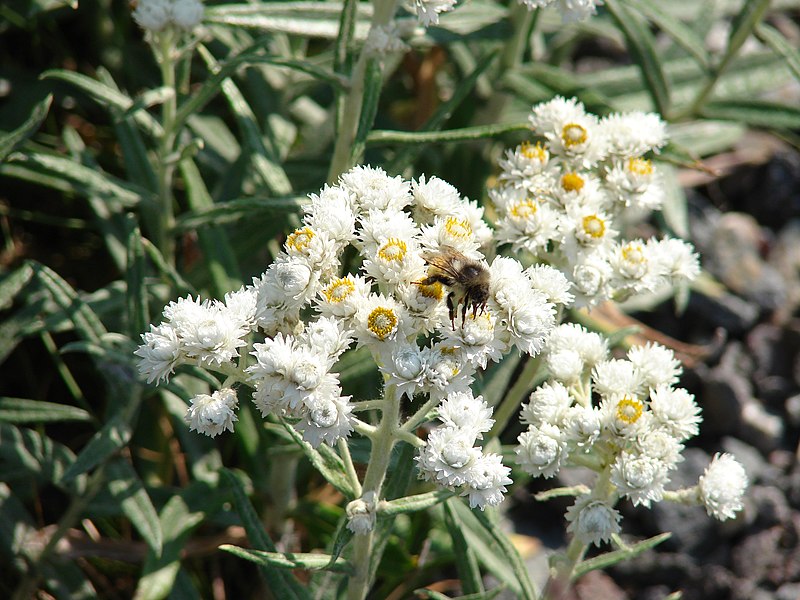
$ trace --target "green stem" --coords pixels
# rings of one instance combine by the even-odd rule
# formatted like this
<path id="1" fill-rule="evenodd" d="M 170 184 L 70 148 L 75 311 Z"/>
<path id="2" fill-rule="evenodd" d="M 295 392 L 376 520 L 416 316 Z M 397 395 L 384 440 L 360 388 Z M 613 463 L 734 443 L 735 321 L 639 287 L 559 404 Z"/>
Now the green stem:
<path id="1" fill-rule="evenodd" d="M 516 413 L 523 400 L 535 385 L 540 374 L 540 357 L 538 357 L 528 359 L 521 373 L 516 382 L 507 393 L 494 412 L 493 417 L 495 421 L 494 425 L 489 433 L 489 437 L 498 437 L 510 420 Z"/>
<path id="2" fill-rule="evenodd" d="M 362 109 L 364 99 L 366 70 L 369 57 L 363 46 L 351 77 L 351 87 L 343 102 L 341 111 L 342 121 L 338 130 L 327 181 L 332 184 L 336 182 L 339 176 L 351 167 L 353 158 L 352 153 Z M 386 26 L 395 15 L 397 0 L 375 0 L 371 28 Z"/>
<path id="3" fill-rule="evenodd" d="M 174 198 L 172 190 L 175 167 L 175 162 L 172 156 L 177 136 L 176 125 L 177 97 L 174 46 L 176 39 L 176 32 L 170 28 L 158 34 L 154 42 L 154 48 L 161 72 L 162 86 L 173 90 L 162 105 L 162 119 L 163 135 L 159 142 L 157 164 L 157 173 L 158 195 L 160 206 L 156 236 L 156 243 L 166 262 L 171 266 L 175 266 L 175 242 L 172 231 L 175 225 Z"/>
<path id="4" fill-rule="evenodd" d="M 380 498 L 380 493 L 389 466 L 391 453 L 396 441 L 396 435 L 399 429 L 400 401 L 395 386 L 387 386 L 386 391 L 387 405 L 381 416 L 381 421 L 373 438 L 369 463 L 364 478 L 362 496 L 367 493 L 374 492 L 376 501 Z M 356 536 L 354 540 L 352 562 L 354 566 L 354 573 L 349 583 L 347 600 L 364 600 L 369 590 L 374 538 L 374 530 L 366 534 Z"/>
<path id="5" fill-rule="evenodd" d="M 340 438 L 337 443 L 340 455 L 345 465 L 346 472 L 356 498 L 360 497 L 362 494 L 361 484 L 358 478 L 346 439 Z"/>

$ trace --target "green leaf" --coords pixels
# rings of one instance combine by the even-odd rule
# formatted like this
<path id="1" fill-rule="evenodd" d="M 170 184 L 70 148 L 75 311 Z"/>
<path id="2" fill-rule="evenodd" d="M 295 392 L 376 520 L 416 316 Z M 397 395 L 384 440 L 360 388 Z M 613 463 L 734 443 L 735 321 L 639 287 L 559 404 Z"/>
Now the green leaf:
<path id="1" fill-rule="evenodd" d="M 64 81 L 86 93 L 101 105 L 109 109 L 116 109 L 124 113 L 134 107 L 134 101 L 122 92 L 87 76 L 72 71 L 60 70 L 48 70 L 40 75 L 40 79 Z M 163 129 L 158 121 L 146 111 L 140 110 L 135 113 L 133 118 L 145 131 L 155 138 L 163 136 Z"/>
<path id="2" fill-rule="evenodd" d="M 349 573 L 353 570 L 351 566 L 344 558 L 338 558 L 331 562 L 331 555 L 316 553 L 280 553 L 246 549 L 224 543 L 219 548 L 232 554 L 260 565 L 288 569 L 305 569 L 309 570 L 324 569 L 334 572 Z"/>
<path id="3" fill-rule="evenodd" d="M 333 565 L 340 556 L 344 549 L 354 536 L 354 534 L 347 526 L 348 519 L 344 514 L 338 524 L 336 533 L 333 542 L 331 546 L 330 561 L 323 569 L 326 570 Z"/>
<path id="4" fill-rule="evenodd" d="M 453 550 L 456 567 L 463 590 L 466 594 L 480 593 L 484 591 L 481 574 L 474 551 L 469 546 L 453 509 L 452 504 L 460 500 L 453 500 L 443 503 L 445 522 L 453 544 Z"/>
<path id="5" fill-rule="evenodd" d="M 67 421 L 93 421 L 92 415 L 80 408 L 72 406 L 37 400 L 7 397 L 0 397 L 0 421 L 8 423 L 37 423 Z"/>
<path id="6" fill-rule="evenodd" d="M 511 123 L 509 124 L 487 125 L 431 132 L 414 132 L 379 130 L 374 130 L 367 136 L 367 143 L 377 145 L 404 144 L 418 144 L 439 143 L 483 139 L 496 137 L 506 133 L 518 131 L 530 131 L 530 125 L 526 123 Z"/>
<path id="7" fill-rule="evenodd" d="M 647 539 L 637 543 L 632 546 L 609 552 L 593 558 L 583 561 L 577 565 L 573 571 L 572 576 L 573 581 L 591 571 L 599 569 L 604 569 L 619 563 L 633 558 L 669 539 L 672 535 L 669 531 Z"/>
<path id="8" fill-rule="evenodd" d="M 690 27 L 684 24 L 659 5 L 647 0 L 621 0 L 636 11 L 640 12 L 663 31 L 692 56 L 704 70 L 708 65 L 708 54 L 703 39 Z"/>
<path id="9" fill-rule="evenodd" d="M 144 254 L 141 233 L 132 218 L 129 222 L 129 229 L 127 253 L 127 265 L 125 271 L 127 316 L 128 334 L 131 339 L 135 339 L 146 330 L 150 320 L 148 312 L 148 301 L 147 290 L 144 280 L 146 276 Z"/>
<path id="10" fill-rule="evenodd" d="M 796 78 L 800 80 L 800 52 L 794 47 L 783 37 L 779 31 L 765 23 L 760 23 L 755 27 L 755 32 L 759 39 L 772 49 L 773 51 L 784 59 Z"/>
<path id="11" fill-rule="evenodd" d="M 701 115 L 709 119 L 728 120 L 747 124 L 753 126 L 778 129 L 800 129 L 800 108 L 768 101 L 754 100 L 715 100 L 705 104 L 701 110 Z"/>
<path id="12" fill-rule="evenodd" d="M 755 28 L 761 20 L 770 3 L 770 0 L 749 0 L 744 2 L 741 9 L 732 20 L 728 43 L 725 53 L 726 58 L 723 62 L 727 63 L 727 58 L 734 56 L 753 32 Z"/>
<path id="13" fill-rule="evenodd" d="M 92 438 L 79 454 L 76 460 L 62 477 L 63 482 L 68 482 L 79 475 L 91 470 L 105 461 L 129 442 L 132 435 L 133 423 L 138 412 L 139 404 L 138 398 L 135 402 L 128 399 L 127 404 L 108 421 Z"/>
<path id="14" fill-rule="evenodd" d="M 670 99 L 669 86 L 655 44 L 652 34 L 637 14 L 631 11 L 616 0 L 606 0 L 605 5 L 606 9 L 612 16 L 625 37 L 633 60 L 637 63 L 652 99 L 655 107 L 661 115 L 667 115 L 670 107 Z"/>
<path id="15" fill-rule="evenodd" d="M 298 213 L 307 200 L 307 196 L 291 196 L 289 197 L 261 198 L 242 198 L 214 204 L 207 208 L 188 211 L 179 217 L 175 226 L 175 231 L 180 232 L 216 225 L 222 225 L 232 223 L 245 218 L 251 219 L 274 214 Z"/>
<path id="16" fill-rule="evenodd" d="M 75 455 L 69 448 L 31 429 L 0 423 L 0 462 L 3 466 L 3 475 L 5 482 L 32 476 L 42 483 L 52 483 L 60 486 L 65 483 L 63 475 L 75 461 Z M 68 488 L 77 491 L 83 491 L 85 483 L 83 478 Z"/>
<path id="17" fill-rule="evenodd" d="M 462 502 L 450 501 L 453 512 L 459 521 L 471 548 L 475 548 L 477 559 L 499 579 L 507 584 L 517 595 L 516 597 L 528 600 L 535 600 L 538 596 L 525 566 L 516 550 L 503 532 L 495 524 L 490 521 L 484 512 L 471 510 Z"/>
<path id="18" fill-rule="evenodd" d="M 384 516 L 394 516 L 398 514 L 402 514 L 416 512 L 427 509 L 442 503 L 453 496 L 454 492 L 444 489 L 433 491 L 412 496 L 403 497 L 395 500 L 385 501 L 380 504 L 379 511 L 379 515 Z"/>
<path id="19" fill-rule="evenodd" d="M 223 468 L 222 475 L 232 492 L 235 506 L 245 528 L 250 542 L 254 549 L 264 551 L 271 554 L 276 553 L 276 547 L 265 530 L 254 508 L 247 497 L 243 486 L 239 478 L 231 471 Z M 266 562 L 259 562 L 260 569 L 275 597 L 288 600 L 310 600 L 312 595 L 303 587 L 293 574 Z"/>
<path id="20" fill-rule="evenodd" d="M 285 428 L 295 443 L 299 445 L 312 464 L 326 480 L 349 499 L 353 500 L 356 496 L 346 475 L 344 464 L 339 456 L 328 446 L 324 444 L 315 449 L 307 442 L 302 439 L 302 435 L 287 423 L 283 422 Z"/>
<path id="21" fill-rule="evenodd" d="M 121 506 L 122 510 L 156 556 L 160 556 L 162 550 L 163 536 L 157 512 L 137 473 L 127 461 L 119 459 L 108 462 L 105 472 L 108 478 L 107 486 L 115 500 Z"/>
<path id="22" fill-rule="evenodd" d="M 368 59 L 365 70 L 363 99 L 356 133 L 351 151 L 351 164 L 360 164 L 363 160 L 365 143 L 374 123 L 383 84 L 383 77 L 380 59 L 376 58 Z"/>
<path id="23" fill-rule="evenodd" d="M 254 169 L 267 187 L 276 195 L 283 196 L 291 194 L 292 186 L 281 164 L 278 156 L 265 144 L 254 113 L 238 88 L 230 78 L 225 78 L 221 84 L 225 96 L 236 117 L 244 142 L 250 153 Z M 214 57 L 204 46 L 200 45 L 198 51 L 211 71 L 215 73 L 219 68 L 217 61 Z M 275 147 L 274 139 L 271 145 Z"/>
<path id="24" fill-rule="evenodd" d="M 30 264 L 25 263 L 13 271 L 5 273 L 0 280 L 0 309 L 6 309 L 10 307 L 18 293 L 29 283 L 33 276 L 34 272 Z"/>
<path id="25" fill-rule="evenodd" d="M 145 202 L 155 202 L 155 197 L 150 191 L 107 174 L 87 167 L 69 158 L 42 153 L 32 152 L 27 154 L 13 153 L 9 158 L 9 162 L 0 166 L 0 172 L 7 175 L 84 197 L 96 196 L 113 205 L 133 207 Z"/>
<path id="26" fill-rule="evenodd" d="M 47 116 L 53 98 L 52 94 L 48 94 L 44 99 L 34 105 L 28 118 L 17 128 L 7 133 L 0 134 L 0 163 L 15 149 L 37 131 L 41 124 Z"/>

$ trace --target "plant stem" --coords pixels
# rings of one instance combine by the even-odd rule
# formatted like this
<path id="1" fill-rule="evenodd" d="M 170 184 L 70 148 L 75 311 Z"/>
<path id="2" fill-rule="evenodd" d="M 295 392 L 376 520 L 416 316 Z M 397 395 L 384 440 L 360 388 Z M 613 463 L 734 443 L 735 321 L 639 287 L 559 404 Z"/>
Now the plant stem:
<path id="1" fill-rule="evenodd" d="M 332 184 L 336 182 L 337 178 L 351 167 L 353 159 L 352 152 L 361 114 L 364 97 L 366 68 L 369 57 L 363 46 L 351 77 L 351 86 L 342 106 L 342 120 L 338 131 L 328 175 L 328 182 Z M 387 25 L 394 16 L 396 9 L 396 0 L 375 0 L 373 17 L 371 23 L 371 29 Z"/>
<path id="2" fill-rule="evenodd" d="M 380 492 L 389 466 L 391 453 L 396 441 L 396 434 L 399 429 L 400 399 L 396 391 L 396 386 L 386 386 L 386 395 L 387 405 L 381 416 L 381 420 L 375 435 L 372 440 L 372 445 L 368 467 L 364 478 L 362 496 L 370 492 L 374 492 L 376 501 L 380 498 Z M 371 582 L 371 565 L 374 536 L 374 530 L 364 535 L 355 536 L 352 560 L 354 567 L 354 574 L 349 582 L 347 600 L 363 600 L 367 595 Z"/>
<path id="3" fill-rule="evenodd" d="M 167 97 L 162 105 L 162 118 L 163 136 L 159 141 L 157 164 L 157 178 L 159 205 L 159 214 L 157 219 L 158 229 L 155 236 L 156 244 L 168 265 L 175 266 L 175 243 L 172 231 L 175 225 L 174 200 L 172 188 L 175 165 L 172 155 L 177 135 L 175 128 L 177 109 L 177 97 L 174 50 L 176 33 L 169 28 L 158 34 L 154 42 L 154 48 L 161 73 L 162 85 L 173 91 Z"/>
<path id="4" fill-rule="evenodd" d="M 362 495 L 361 484 L 358 478 L 346 439 L 340 438 L 337 443 L 339 449 L 339 453 L 345 465 L 348 478 L 353 489 L 354 495 L 357 498 Z"/>
<path id="5" fill-rule="evenodd" d="M 516 382 L 501 401 L 498 406 L 493 415 L 495 422 L 489 433 L 489 437 L 495 437 L 499 436 L 519 407 L 526 395 L 534 386 L 540 375 L 540 359 L 538 355 L 537 357 L 528 359 L 521 373 Z"/>

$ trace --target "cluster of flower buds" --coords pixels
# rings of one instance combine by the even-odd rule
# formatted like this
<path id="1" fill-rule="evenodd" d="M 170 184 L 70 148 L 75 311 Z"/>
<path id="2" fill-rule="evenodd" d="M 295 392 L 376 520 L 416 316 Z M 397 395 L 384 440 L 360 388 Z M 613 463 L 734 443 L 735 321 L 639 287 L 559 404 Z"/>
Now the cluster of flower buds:
<path id="1" fill-rule="evenodd" d="M 585 543 L 599 544 L 620 531 L 620 515 L 614 507 L 620 497 L 628 498 L 634 505 L 648 506 L 664 499 L 671 473 L 682 459 L 683 443 L 698 433 L 700 410 L 691 394 L 676 385 L 682 368 L 671 350 L 656 344 L 632 347 L 625 358 L 610 358 L 605 339 L 574 324 L 562 324 L 553 331 L 542 355 L 552 377 L 535 390 L 521 412 L 521 419 L 528 429 L 518 437 L 517 460 L 524 470 L 536 476 L 553 477 L 565 466 L 586 466 L 598 474 L 590 491 L 580 495 L 567 513 L 570 531 Z M 715 460 L 693 493 L 678 492 L 681 501 L 692 499 L 703 503 L 710 514 L 720 519 L 730 518 L 740 508 L 746 480 L 742 467 L 731 456 Z"/>
<path id="2" fill-rule="evenodd" d="M 596 6 L 603 3 L 602 0 L 519 0 L 520 3 L 532 10 L 555 5 L 562 14 L 562 18 L 565 23 L 585 20 L 596 13 Z"/>
<path id="3" fill-rule="evenodd" d="M 510 244 L 514 251 L 526 251 L 537 260 L 556 266 L 570 279 L 577 306 L 591 305 L 610 298 L 621 301 L 635 294 L 660 291 L 693 280 L 699 273 L 698 259 L 691 245 L 679 239 L 623 239 L 620 232 L 662 206 L 665 196 L 664 186 L 657 167 L 645 155 L 659 150 L 666 142 L 666 125 L 656 114 L 636 112 L 610 115 L 601 119 L 587 112 L 578 100 L 557 98 L 534 106 L 530 117 L 531 127 L 542 140 L 536 144 L 524 143 L 507 153 L 500 163 L 499 185 L 489 192 L 500 216 L 496 225 L 498 242 Z"/>
<path id="4" fill-rule="evenodd" d="M 180 30 L 191 31 L 201 22 L 204 12 L 204 6 L 200 0 L 137 0 L 132 15 L 134 19 L 141 28 L 149 32 L 156 32 L 164 30 L 171 25 Z"/>

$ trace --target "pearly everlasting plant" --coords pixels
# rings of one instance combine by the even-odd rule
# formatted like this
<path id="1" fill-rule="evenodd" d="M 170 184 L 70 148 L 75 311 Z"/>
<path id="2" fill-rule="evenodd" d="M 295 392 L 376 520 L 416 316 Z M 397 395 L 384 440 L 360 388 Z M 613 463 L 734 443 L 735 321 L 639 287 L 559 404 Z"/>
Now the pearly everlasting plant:
<path id="1" fill-rule="evenodd" d="M 588 545 L 610 542 L 621 530 L 620 499 L 646 507 L 664 500 L 705 505 L 710 515 L 726 520 L 739 510 L 747 480 L 740 464 L 727 454 L 716 458 L 694 489 L 670 490 L 669 483 L 686 441 L 698 433 L 701 412 L 692 395 L 678 385 L 682 367 L 671 350 L 654 343 L 630 348 L 624 358 L 613 354 L 605 336 L 563 319 L 569 309 L 673 287 L 694 278 L 700 270 L 692 246 L 678 239 L 625 239 L 621 232 L 661 205 L 664 194 L 657 169 L 645 154 L 658 151 L 666 142 L 666 125 L 652 114 L 634 113 L 597 118 L 575 100 L 557 99 L 533 107 L 530 123 L 540 141 L 517 146 L 500 161 L 499 185 L 488 192 L 498 215 L 493 227 L 483 219 L 483 209 L 440 178 L 423 176 L 411 181 L 370 166 L 357 166 L 307 199 L 302 224 L 287 236 L 282 250 L 262 275 L 221 301 L 187 297 L 170 303 L 163 311 L 164 320 L 141 336 L 139 372 L 148 382 L 165 383 L 182 364 L 217 372 L 224 380 L 219 390 L 193 398 L 185 417 L 192 430 L 213 437 L 234 429 L 240 397 L 248 396 L 264 420 L 282 422 L 311 448 L 337 447 L 354 495 L 346 507 L 347 529 L 356 536 L 355 561 L 367 560 L 378 517 L 393 506 L 382 495 L 392 448 L 400 442 L 414 447 L 417 476 L 441 494 L 459 494 L 480 510 L 500 505 L 513 480 L 501 454 L 486 449 L 493 442 L 494 408 L 474 391 L 476 375 L 513 352 L 537 358 L 548 378 L 532 391 L 519 416 L 526 429 L 517 439 L 516 462 L 528 474 L 551 480 L 565 468 L 582 467 L 594 472 L 594 483 L 563 491 L 577 497 L 565 517 L 574 541 L 569 557 L 576 562 Z M 383 381 L 382 399 L 359 398 L 343 392 L 337 365 L 348 350 L 366 351 Z M 347 446 L 353 435 L 370 440 L 371 452 L 366 474 L 359 479 Z M 517 252 L 523 262 L 502 252 Z"/>

